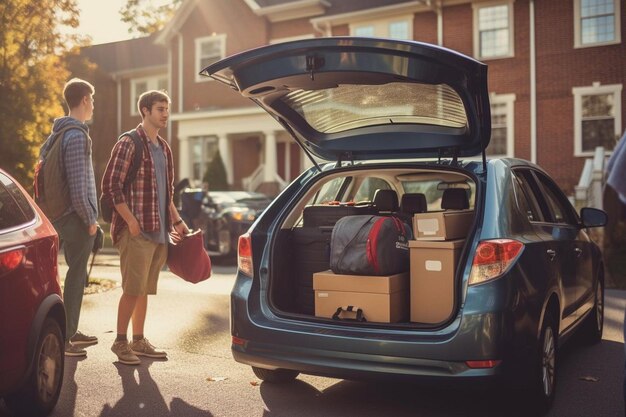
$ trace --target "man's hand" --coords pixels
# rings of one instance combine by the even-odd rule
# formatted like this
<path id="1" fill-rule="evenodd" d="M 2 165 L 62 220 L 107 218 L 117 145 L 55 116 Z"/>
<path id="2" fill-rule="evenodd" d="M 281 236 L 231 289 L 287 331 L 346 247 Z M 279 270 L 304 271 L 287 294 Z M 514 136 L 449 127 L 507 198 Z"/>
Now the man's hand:
<path id="1" fill-rule="evenodd" d="M 128 228 L 131 236 L 134 237 L 138 236 L 141 232 L 141 229 L 139 223 L 136 218 L 133 217 L 131 221 L 128 223 Z"/>
<path id="2" fill-rule="evenodd" d="M 186 235 L 189 234 L 189 230 L 187 226 L 184 221 L 174 226 L 174 229 L 181 237 Z"/>
<path id="3" fill-rule="evenodd" d="M 94 236 L 96 233 L 98 225 L 99 224 L 95 223 L 88 226 L 88 232 L 90 236 Z"/>

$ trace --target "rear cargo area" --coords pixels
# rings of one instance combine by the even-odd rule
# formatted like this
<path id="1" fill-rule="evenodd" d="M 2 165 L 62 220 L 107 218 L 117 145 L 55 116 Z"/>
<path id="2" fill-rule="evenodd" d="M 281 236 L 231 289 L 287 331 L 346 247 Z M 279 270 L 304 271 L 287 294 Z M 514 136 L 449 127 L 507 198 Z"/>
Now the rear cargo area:
<path id="1" fill-rule="evenodd" d="M 471 232 L 475 217 L 476 186 L 471 176 L 460 169 L 444 169 L 438 167 L 430 169 L 388 168 L 358 169 L 325 176 L 315 183 L 286 217 L 272 244 L 273 269 L 269 284 L 269 304 L 278 315 L 300 319 L 332 320 L 360 326 L 372 323 L 392 326 L 435 326 L 444 323 L 453 316 L 460 286 L 456 271 L 465 245 Z M 385 221 L 388 217 L 401 227 L 408 241 L 396 244 L 399 250 L 388 256 L 402 256 L 401 268 L 390 273 L 353 273 L 349 270 L 332 271 L 331 260 L 343 256 L 339 251 L 339 233 L 347 233 L 336 222 L 347 217 Z M 372 257 L 371 252 L 360 254 L 359 248 L 370 250 L 372 245 L 391 245 L 370 232 L 357 236 L 341 236 L 345 242 L 363 240 L 362 245 L 355 245 L 357 260 L 366 264 Z"/>

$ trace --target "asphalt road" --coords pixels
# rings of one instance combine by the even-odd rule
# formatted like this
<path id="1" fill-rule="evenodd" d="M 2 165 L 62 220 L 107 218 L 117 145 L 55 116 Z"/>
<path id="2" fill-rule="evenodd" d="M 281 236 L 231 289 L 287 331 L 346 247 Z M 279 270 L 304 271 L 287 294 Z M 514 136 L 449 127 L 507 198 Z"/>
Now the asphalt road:
<path id="1" fill-rule="evenodd" d="M 97 335 L 101 343 L 88 348 L 88 358 L 67 358 L 64 383 L 61 398 L 52 416 L 125 416 L 298 416 L 389 416 L 524 416 L 519 408 L 497 392 L 490 389 L 459 390 L 402 383 L 372 383 L 347 381 L 301 375 L 293 384 L 280 386 L 263 383 L 255 377 L 249 367 L 233 362 L 230 352 L 229 317 L 229 294 L 235 274 L 235 267 L 214 265 L 212 279 L 196 285 L 187 283 L 167 272 L 162 273 L 158 295 L 150 298 L 146 335 L 155 346 L 167 350 L 169 357 L 167 361 L 145 360 L 137 368 L 118 364 L 109 349 L 115 337 L 116 306 L 121 292 L 120 288 L 86 296 L 80 326 L 84 332 Z M 591 416 L 624 416 L 622 389 L 624 354 L 622 324 L 626 292 L 608 290 L 606 300 L 606 326 L 602 343 L 589 347 L 572 345 L 561 351 L 557 398 L 548 416 L 586 417 Z M 115 257 L 102 257 L 91 275 L 101 278 L 120 279 Z M 8 413 L 0 402 L 0 417 Z"/>

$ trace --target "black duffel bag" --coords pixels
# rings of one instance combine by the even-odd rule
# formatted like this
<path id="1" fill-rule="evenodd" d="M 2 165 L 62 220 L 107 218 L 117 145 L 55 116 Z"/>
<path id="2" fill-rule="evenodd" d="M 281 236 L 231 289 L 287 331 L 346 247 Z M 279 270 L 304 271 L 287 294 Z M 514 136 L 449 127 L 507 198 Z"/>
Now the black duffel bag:
<path id="1" fill-rule="evenodd" d="M 330 266 L 332 271 L 337 274 L 364 275 L 391 275 L 404 272 L 409 270 L 409 257 L 408 240 L 412 239 L 412 229 L 396 216 L 355 215 L 342 218 L 334 226 L 331 237 L 331 243 Z"/>

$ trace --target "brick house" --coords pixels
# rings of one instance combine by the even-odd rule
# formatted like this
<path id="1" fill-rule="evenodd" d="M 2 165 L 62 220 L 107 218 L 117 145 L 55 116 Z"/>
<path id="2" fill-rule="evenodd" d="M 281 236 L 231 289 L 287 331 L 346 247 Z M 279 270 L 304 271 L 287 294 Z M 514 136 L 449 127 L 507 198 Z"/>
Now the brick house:
<path id="1" fill-rule="evenodd" d="M 146 88 L 166 88 L 173 99 L 171 122 L 166 134 L 178 159 L 177 176 L 200 181 L 210 160 L 219 151 L 226 165 L 228 181 L 233 189 L 253 189 L 275 194 L 310 163 L 279 124 L 250 102 L 216 82 L 198 75 L 199 71 L 211 62 L 241 51 L 272 43 L 321 36 L 369 36 L 411 39 L 440 45 L 474 57 L 488 64 L 492 112 L 492 138 L 488 153 L 523 158 L 537 163 L 549 172 L 568 194 L 572 194 L 584 164 L 599 144 L 610 150 L 626 126 L 626 111 L 622 91 L 626 76 L 625 18 L 626 8 L 621 0 L 320 0 L 186 0 L 173 19 L 159 34 L 152 37 L 90 47 L 84 53 L 100 66 L 103 76 L 95 81 L 98 90 L 92 136 L 112 138 L 103 142 L 109 149 L 118 132 L 131 128 L 139 121 L 132 101 Z M 144 59 L 107 61 L 105 56 L 121 56 L 138 51 Z M 110 112 L 111 107 L 117 109 L 115 122 L 101 124 L 101 109 Z M 97 52 L 108 48 L 107 54 Z"/>

